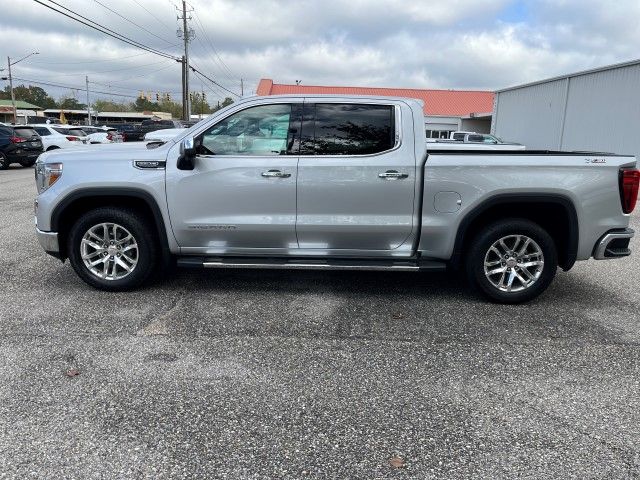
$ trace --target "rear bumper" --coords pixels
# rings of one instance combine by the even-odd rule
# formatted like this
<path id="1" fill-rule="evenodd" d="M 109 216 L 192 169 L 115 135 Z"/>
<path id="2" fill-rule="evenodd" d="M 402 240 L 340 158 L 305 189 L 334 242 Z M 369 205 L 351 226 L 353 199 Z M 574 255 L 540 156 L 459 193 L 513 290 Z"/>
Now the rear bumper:
<path id="1" fill-rule="evenodd" d="M 36 232 L 38 240 L 45 252 L 57 258 L 60 258 L 60 252 L 58 236 L 58 232 L 49 232 L 41 231 L 36 226 Z"/>
<path id="2" fill-rule="evenodd" d="M 594 247 L 593 255 L 594 259 L 599 260 L 611 259 L 623 257 L 630 255 L 631 251 L 628 247 L 630 240 L 635 234 L 634 230 L 627 228 L 623 229 L 611 230 L 601 237 Z"/>
<path id="3" fill-rule="evenodd" d="M 38 149 L 36 150 L 21 150 L 20 152 L 16 152 L 15 150 L 11 152 L 7 152 L 6 155 L 10 162 L 15 163 L 26 161 L 36 160 L 39 155 L 43 153 L 43 149 Z"/>

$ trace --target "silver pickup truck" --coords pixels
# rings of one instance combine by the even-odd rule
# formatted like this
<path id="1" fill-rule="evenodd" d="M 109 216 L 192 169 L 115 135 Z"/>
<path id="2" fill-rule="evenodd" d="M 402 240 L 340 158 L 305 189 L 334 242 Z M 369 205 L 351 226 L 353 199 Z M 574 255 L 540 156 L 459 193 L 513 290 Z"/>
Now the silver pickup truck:
<path id="1" fill-rule="evenodd" d="M 330 96 L 274 96 L 246 98 L 220 111 L 166 143 L 120 144 L 46 153 L 39 157 L 36 169 L 38 195 L 35 204 L 37 238 L 46 251 L 64 261 L 67 257 L 78 275 L 91 286 L 107 290 L 127 290 L 135 288 L 174 262 L 184 267 L 434 271 L 450 268 L 464 272 L 473 286 L 492 301 L 515 303 L 533 299 L 549 286 L 559 267 L 568 271 L 577 260 L 619 258 L 630 254 L 629 216 L 636 202 L 640 176 L 634 157 L 597 153 L 530 151 L 439 150 L 426 143 L 422 104 L 405 98 Z"/>

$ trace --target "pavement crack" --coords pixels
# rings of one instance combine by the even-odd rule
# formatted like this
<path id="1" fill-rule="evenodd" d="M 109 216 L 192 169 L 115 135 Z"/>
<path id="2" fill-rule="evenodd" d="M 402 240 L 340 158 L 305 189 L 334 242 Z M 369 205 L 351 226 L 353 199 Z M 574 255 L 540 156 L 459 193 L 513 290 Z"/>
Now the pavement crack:
<path id="1" fill-rule="evenodd" d="M 546 418 L 557 424 L 561 425 L 571 431 L 587 437 L 593 441 L 597 442 L 618 456 L 625 466 L 628 472 L 630 478 L 640 478 L 637 466 L 633 460 L 634 454 L 627 449 L 621 446 L 615 444 L 595 435 L 590 431 L 577 425 L 561 417 L 539 407 L 535 404 L 527 401 L 521 398 L 516 398 L 513 401 L 528 409 L 532 410 L 541 416 Z M 486 393 L 496 396 L 500 395 L 489 387 L 479 387 Z"/>
<path id="2" fill-rule="evenodd" d="M 179 295 L 172 303 L 168 310 L 156 318 L 152 320 L 136 332 L 136 336 L 165 335 L 169 335 L 169 327 L 168 323 L 174 313 L 180 309 L 184 302 L 185 294 L 185 290 L 182 290 Z"/>

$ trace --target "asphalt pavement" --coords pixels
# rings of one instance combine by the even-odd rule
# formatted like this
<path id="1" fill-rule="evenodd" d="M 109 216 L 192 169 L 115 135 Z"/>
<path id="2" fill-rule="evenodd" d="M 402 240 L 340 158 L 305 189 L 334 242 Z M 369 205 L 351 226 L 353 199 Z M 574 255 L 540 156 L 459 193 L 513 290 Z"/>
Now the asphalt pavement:
<path id="1" fill-rule="evenodd" d="M 633 240 L 634 255 L 622 261 L 581 262 L 570 272 L 560 272 L 547 293 L 526 306 L 501 306 L 485 303 L 449 274 L 178 270 L 174 277 L 132 293 L 102 293 L 83 284 L 70 267 L 43 253 L 33 232 L 33 169 L 12 168 L 0 175 L 0 478 L 224 478 L 235 479 L 312 478 L 362 479 L 385 478 L 640 478 L 640 241 Z M 640 215 L 634 215 L 631 226 L 640 232 Z"/>

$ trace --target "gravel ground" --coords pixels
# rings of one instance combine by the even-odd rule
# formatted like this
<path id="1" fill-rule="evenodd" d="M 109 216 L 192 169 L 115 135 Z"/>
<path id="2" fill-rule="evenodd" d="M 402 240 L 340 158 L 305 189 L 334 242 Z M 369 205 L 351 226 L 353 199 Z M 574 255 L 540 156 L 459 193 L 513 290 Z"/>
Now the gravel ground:
<path id="1" fill-rule="evenodd" d="M 173 279 L 133 293 L 101 293 L 83 284 L 69 267 L 42 253 L 33 233 L 32 203 L 35 192 L 32 169 L 13 168 L 0 172 L 0 349 L 0 478 L 510 478 L 639 478 L 640 466 L 640 253 L 621 261 L 579 263 L 571 272 L 561 273 L 545 295 L 525 306 L 495 306 L 477 299 L 453 277 L 441 274 L 247 271 L 178 271 Z M 640 231 L 640 216 L 634 216 L 632 227 Z"/>

